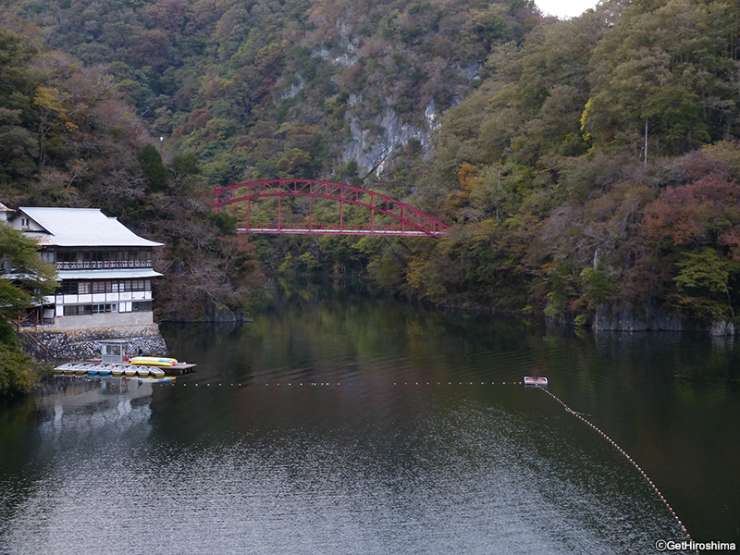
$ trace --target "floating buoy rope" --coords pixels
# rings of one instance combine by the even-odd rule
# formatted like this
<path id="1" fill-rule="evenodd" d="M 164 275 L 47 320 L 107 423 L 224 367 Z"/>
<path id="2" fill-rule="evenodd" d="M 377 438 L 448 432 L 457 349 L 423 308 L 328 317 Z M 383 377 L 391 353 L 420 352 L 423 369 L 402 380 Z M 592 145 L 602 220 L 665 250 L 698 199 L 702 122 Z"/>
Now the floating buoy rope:
<path id="1" fill-rule="evenodd" d="M 112 378 L 148 382 L 161 387 L 165 387 L 246 388 L 269 387 L 335 387 L 346 385 L 340 382 L 262 382 L 258 380 L 246 382 L 226 383 L 177 382 L 174 376 L 168 382 L 154 381 L 148 381 L 146 377 L 132 376 L 119 376 L 113 375 Z M 393 387 L 408 386 L 412 387 L 433 386 L 519 386 L 524 384 L 520 381 L 486 382 L 462 381 L 454 382 L 430 381 L 398 382 L 392 382 Z M 77 375 L 71 373 L 63 374 L 54 374 L 54 378 L 74 378 L 81 381 L 92 382 L 98 382 L 102 378 L 111 378 L 109 375 L 92 374 L 86 373 Z"/>
<path id="2" fill-rule="evenodd" d="M 542 391 L 562 406 L 565 412 L 575 417 L 594 431 L 617 450 L 617 452 L 625 458 L 629 464 L 635 468 L 676 522 L 689 542 L 693 541 L 688 530 L 667 499 L 655 483 L 638 463 L 616 442 L 607 434 L 582 414 L 574 410 L 556 395 L 541 385 L 528 386 Z M 262 382 L 222 383 L 179 383 L 174 381 L 170 383 L 156 384 L 161 387 L 202 388 L 247 388 L 262 387 L 275 388 L 279 387 L 314 388 L 341 387 L 343 382 Z M 429 386 L 516 386 L 525 385 L 524 381 L 483 381 L 479 382 L 475 381 L 414 381 L 392 382 L 393 387 L 406 386 L 416 387 Z M 84 376 L 85 381 L 98 381 L 94 378 Z M 139 381 L 145 381 L 141 378 L 121 378 Z"/>
<path id="3" fill-rule="evenodd" d="M 667 499 L 655 483 L 640 465 L 616 442 L 607 434 L 580 413 L 575 411 L 559 397 L 547 389 L 538 387 L 540 389 L 562 406 L 565 412 L 573 416 L 593 430 L 618 451 L 628 462 L 632 466 L 636 469 L 644 480 L 662 503 L 679 526 L 689 542 L 693 541 L 688 530 Z"/>

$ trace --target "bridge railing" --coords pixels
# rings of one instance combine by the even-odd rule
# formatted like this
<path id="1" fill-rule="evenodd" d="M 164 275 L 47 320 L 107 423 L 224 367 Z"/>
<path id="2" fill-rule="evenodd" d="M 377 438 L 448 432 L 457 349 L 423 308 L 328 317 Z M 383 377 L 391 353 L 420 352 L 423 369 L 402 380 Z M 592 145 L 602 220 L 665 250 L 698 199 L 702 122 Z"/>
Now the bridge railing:
<path id="1" fill-rule="evenodd" d="M 280 199 L 291 197 L 302 197 L 336 202 L 339 206 L 339 223 L 329 227 L 337 227 L 341 231 L 345 230 L 344 213 L 344 206 L 358 206 L 367 210 L 369 214 L 368 226 L 364 231 L 368 234 L 377 229 L 380 231 L 421 232 L 430 236 L 437 236 L 446 232 L 448 226 L 437 218 L 407 203 L 401 202 L 386 194 L 352 185 L 316 180 L 294 179 L 278 179 L 274 180 L 251 180 L 214 189 L 214 207 L 219 210 L 232 205 L 245 205 L 247 213 L 243 228 L 252 228 L 251 215 L 252 203 L 265 198 L 278 198 L 278 204 L 276 221 L 262 229 L 288 229 L 283 223 Z M 319 229 L 315 223 L 311 225 L 296 226 L 291 229 Z M 378 220 L 387 217 L 391 222 Z"/>

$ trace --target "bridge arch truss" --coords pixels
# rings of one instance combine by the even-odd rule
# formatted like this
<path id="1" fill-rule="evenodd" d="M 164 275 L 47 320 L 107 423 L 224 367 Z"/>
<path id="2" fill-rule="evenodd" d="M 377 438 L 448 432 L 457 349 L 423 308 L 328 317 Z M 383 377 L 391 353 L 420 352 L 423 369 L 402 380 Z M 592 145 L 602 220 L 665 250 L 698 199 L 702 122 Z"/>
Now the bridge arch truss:
<path id="1" fill-rule="evenodd" d="M 407 203 L 402 202 L 386 194 L 353 185 L 321 180 L 299 179 L 265 179 L 244 181 L 214 188 L 214 208 L 219 211 L 241 206 L 243 213 L 237 228 L 238 233 L 288 235 L 338 235 L 420 237 L 438 237 L 446 233 L 448 226 L 441 220 Z M 338 222 L 329 224 L 316 222 L 311 218 L 298 224 L 286 221 L 282 199 L 305 198 L 335 202 L 338 206 Z M 276 199 L 276 214 L 269 224 L 253 222 L 253 205 L 263 199 Z M 368 212 L 367 223 L 359 225 L 355 222 L 346 222 L 344 209 L 349 206 L 361 207 Z"/>

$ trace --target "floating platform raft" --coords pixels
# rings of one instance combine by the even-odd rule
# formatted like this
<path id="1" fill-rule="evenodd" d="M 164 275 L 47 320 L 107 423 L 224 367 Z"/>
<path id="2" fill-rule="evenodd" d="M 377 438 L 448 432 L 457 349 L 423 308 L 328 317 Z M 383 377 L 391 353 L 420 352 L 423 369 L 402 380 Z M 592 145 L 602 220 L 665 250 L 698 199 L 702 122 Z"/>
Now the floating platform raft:
<path id="1" fill-rule="evenodd" d="M 181 362 L 171 366 L 163 367 L 154 367 L 137 365 L 114 363 L 105 363 L 97 361 L 90 361 L 86 362 L 74 362 L 62 364 L 53 369 L 53 373 L 64 375 L 91 376 L 138 377 L 163 378 L 169 376 L 174 376 L 181 375 L 193 372 L 194 364 Z"/>
<path id="2" fill-rule="evenodd" d="M 524 376 L 523 381 L 524 385 L 529 386 L 533 386 L 546 387 L 549 383 L 548 378 L 543 376 Z"/>

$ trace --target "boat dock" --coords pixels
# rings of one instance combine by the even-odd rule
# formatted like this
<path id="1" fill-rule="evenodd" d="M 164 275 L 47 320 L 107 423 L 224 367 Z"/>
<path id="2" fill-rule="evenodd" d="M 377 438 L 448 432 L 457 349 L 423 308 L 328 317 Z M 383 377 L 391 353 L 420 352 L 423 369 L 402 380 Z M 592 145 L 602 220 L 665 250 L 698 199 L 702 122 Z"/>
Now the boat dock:
<path id="1" fill-rule="evenodd" d="M 118 363 L 106 363 L 98 361 L 84 361 L 82 362 L 73 362 L 62 364 L 53 369 L 53 373 L 60 375 L 99 376 L 106 376 L 147 377 L 160 378 L 168 376 L 177 376 L 192 373 L 196 364 L 181 362 L 171 366 L 161 367 L 155 367 Z"/>
<path id="2" fill-rule="evenodd" d="M 59 365 L 52 372 L 57 375 L 76 376 L 124 377 L 133 378 L 133 377 L 159 379 L 192 373 L 196 364 L 176 361 L 176 359 L 157 357 L 134 357 L 130 359 L 127 355 L 128 340 L 122 339 L 100 340 L 100 347 L 101 357 L 84 361 L 74 361 Z"/>

